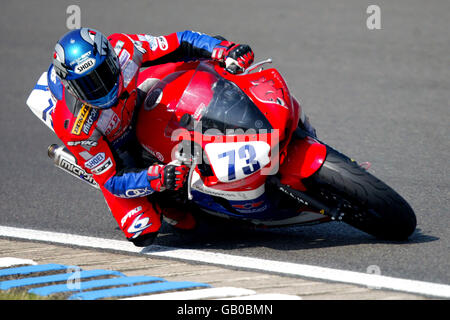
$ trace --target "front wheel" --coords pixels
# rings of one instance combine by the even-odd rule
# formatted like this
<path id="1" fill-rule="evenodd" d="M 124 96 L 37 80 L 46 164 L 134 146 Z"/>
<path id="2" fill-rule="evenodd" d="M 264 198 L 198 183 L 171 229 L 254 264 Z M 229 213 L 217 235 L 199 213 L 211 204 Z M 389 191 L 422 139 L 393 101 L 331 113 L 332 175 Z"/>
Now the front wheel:
<path id="1" fill-rule="evenodd" d="M 412 209 L 406 201 L 395 191 L 383 182 L 362 168 L 358 164 L 339 152 L 327 146 L 327 156 L 321 168 L 314 174 L 303 181 L 310 195 L 332 207 L 339 206 L 343 221 L 363 231 L 382 239 L 399 241 L 407 239 L 414 231 L 416 227 L 416 218 Z"/>

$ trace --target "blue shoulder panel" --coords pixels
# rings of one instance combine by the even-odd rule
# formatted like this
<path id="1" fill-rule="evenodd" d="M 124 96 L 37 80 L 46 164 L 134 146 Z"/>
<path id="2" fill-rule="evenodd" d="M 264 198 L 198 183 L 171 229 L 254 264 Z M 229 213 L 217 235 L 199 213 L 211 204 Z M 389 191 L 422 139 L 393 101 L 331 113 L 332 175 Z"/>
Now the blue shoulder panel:
<path id="1" fill-rule="evenodd" d="M 53 67 L 53 64 L 51 64 L 48 70 L 47 75 L 47 80 L 48 86 L 50 90 L 54 97 L 58 100 L 62 100 L 63 92 L 63 87 L 62 83 L 60 79 L 56 74 Z"/>

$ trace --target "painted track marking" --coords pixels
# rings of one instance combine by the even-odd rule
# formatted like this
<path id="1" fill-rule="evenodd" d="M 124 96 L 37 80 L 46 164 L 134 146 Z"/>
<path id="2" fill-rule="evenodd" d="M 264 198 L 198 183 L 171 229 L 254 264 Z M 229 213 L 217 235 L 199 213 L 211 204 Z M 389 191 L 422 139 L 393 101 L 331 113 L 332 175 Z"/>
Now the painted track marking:
<path id="1" fill-rule="evenodd" d="M 260 259 L 189 249 L 181 249 L 170 247 L 154 245 L 143 249 L 136 247 L 131 243 L 127 241 L 116 240 L 44 231 L 11 227 L 0 226 L 0 236 L 70 245 L 100 249 L 119 251 L 166 258 L 172 258 L 187 261 L 194 261 L 228 267 L 235 267 L 264 272 L 268 272 L 291 276 L 295 276 L 360 285 L 380 289 L 387 289 L 443 298 L 450 298 L 450 286 L 442 284 L 377 275 L 301 264 Z"/>

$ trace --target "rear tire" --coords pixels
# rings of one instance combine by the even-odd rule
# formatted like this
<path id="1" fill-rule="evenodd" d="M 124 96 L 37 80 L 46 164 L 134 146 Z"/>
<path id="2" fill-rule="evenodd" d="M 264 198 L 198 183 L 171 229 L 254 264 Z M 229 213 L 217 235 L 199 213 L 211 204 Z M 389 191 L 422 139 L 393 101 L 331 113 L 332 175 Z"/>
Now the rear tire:
<path id="1" fill-rule="evenodd" d="M 362 168 L 358 164 L 339 152 L 327 146 L 327 156 L 321 168 L 312 176 L 303 181 L 310 195 L 332 207 L 336 207 L 339 203 L 341 204 L 342 220 L 354 227 L 382 239 L 399 241 L 407 239 L 414 231 L 416 227 L 416 218 L 412 209 L 406 201 L 395 191 L 383 182 Z"/>

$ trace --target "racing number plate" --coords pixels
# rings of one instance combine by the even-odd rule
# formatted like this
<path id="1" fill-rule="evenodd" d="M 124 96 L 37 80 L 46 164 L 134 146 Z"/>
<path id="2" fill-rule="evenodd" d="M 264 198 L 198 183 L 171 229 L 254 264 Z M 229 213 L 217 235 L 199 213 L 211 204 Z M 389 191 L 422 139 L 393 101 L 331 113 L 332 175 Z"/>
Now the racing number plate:
<path id="1" fill-rule="evenodd" d="M 251 141 L 249 142 L 217 143 L 210 143 L 205 146 L 205 150 L 211 165 L 218 180 L 222 182 L 231 182 L 246 178 L 248 176 L 260 170 L 270 162 L 269 154 L 270 150 L 270 145 L 263 141 Z"/>

